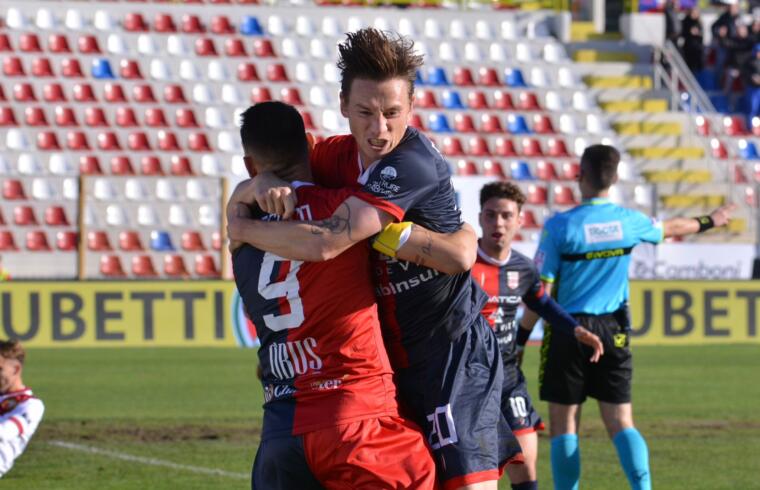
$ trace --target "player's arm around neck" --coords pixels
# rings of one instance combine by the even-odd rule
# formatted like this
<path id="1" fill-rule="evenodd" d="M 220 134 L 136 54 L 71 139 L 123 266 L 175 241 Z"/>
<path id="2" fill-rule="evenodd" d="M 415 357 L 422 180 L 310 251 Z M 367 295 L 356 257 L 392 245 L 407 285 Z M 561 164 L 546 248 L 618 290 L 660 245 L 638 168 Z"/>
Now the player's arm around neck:
<path id="1" fill-rule="evenodd" d="M 446 274 L 455 274 L 469 271 L 477 259 L 477 234 L 470 224 L 464 223 L 461 229 L 453 233 L 446 234 L 434 232 L 417 225 L 413 226 L 409 239 L 397 252 L 398 258 L 437 270 Z"/>
<path id="2" fill-rule="evenodd" d="M 231 241 L 239 241 L 287 259 L 317 262 L 332 259 L 355 244 L 381 231 L 383 227 L 392 221 L 392 217 L 387 213 L 356 197 L 349 197 L 336 210 L 331 217 L 324 220 L 303 222 L 293 221 L 261 221 L 232 216 L 228 223 L 228 235 Z"/>

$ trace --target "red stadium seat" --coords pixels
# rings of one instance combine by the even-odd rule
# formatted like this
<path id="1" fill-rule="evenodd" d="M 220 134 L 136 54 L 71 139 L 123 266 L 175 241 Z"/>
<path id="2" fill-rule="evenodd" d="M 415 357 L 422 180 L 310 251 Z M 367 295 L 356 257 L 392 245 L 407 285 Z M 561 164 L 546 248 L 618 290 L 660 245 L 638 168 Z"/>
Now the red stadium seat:
<path id="1" fill-rule="evenodd" d="M 253 81 L 260 81 L 260 79 L 256 67 L 253 63 L 239 63 L 237 70 L 237 74 L 238 80 L 246 82 Z"/>
<path id="2" fill-rule="evenodd" d="M 439 106 L 433 91 L 421 89 L 417 91 L 415 98 L 415 105 L 419 108 L 425 109 L 434 108 L 438 108 Z"/>
<path id="3" fill-rule="evenodd" d="M 562 168 L 561 175 L 558 177 L 562 180 L 572 181 L 576 180 L 580 172 L 580 164 L 577 162 L 567 162 L 562 164 Z"/>
<path id="4" fill-rule="evenodd" d="M 185 14 L 182 18 L 181 23 L 181 31 L 185 33 L 201 33 L 205 32 L 205 28 L 202 24 L 198 15 Z"/>
<path id="5" fill-rule="evenodd" d="M 57 126 L 64 127 L 75 127 L 79 126 L 74 110 L 70 107 L 60 106 L 56 106 L 55 111 L 55 122 Z"/>
<path id="6" fill-rule="evenodd" d="M 447 156 L 455 156 L 464 155 L 465 153 L 460 140 L 456 137 L 445 137 L 443 141 L 442 153 Z"/>
<path id="7" fill-rule="evenodd" d="M 143 251 L 144 248 L 141 242 L 139 234 L 135 231 L 131 230 L 124 230 L 119 233 L 119 247 L 124 251 Z"/>
<path id="8" fill-rule="evenodd" d="M 107 233 L 104 231 L 89 231 L 87 234 L 87 248 L 92 251 L 111 251 L 112 249 L 108 237 Z"/>
<path id="9" fill-rule="evenodd" d="M 192 109 L 188 108 L 178 108 L 175 113 L 175 122 L 178 127 L 185 128 L 195 128 L 199 127 L 199 125 L 195 118 L 195 114 Z M 164 112 L 161 112 L 162 117 Z M 147 117 L 147 111 L 146 113 L 146 119 Z"/>
<path id="10" fill-rule="evenodd" d="M 216 267 L 215 261 L 213 256 L 209 255 L 197 255 L 195 258 L 195 272 L 198 276 L 207 277 L 218 277 L 220 274 Z"/>
<path id="11" fill-rule="evenodd" d="M 61 102 L 67 100 L 65 94 L 64 94 L 62 85 L 59 83 L 51 83 L 45 85 L 43 89 L 43 100 L 47 102 Z"/>
<path id="12" fill-rule="evenodd" d="M 4 57 L 3 62 L 3 75 L 10 77 L 18 77 L 25 76 L 25 73 L 21 59 L 22 58 L 16 57 L 12 57 Z"/>
<path id="13" fill-rule="evenodd" d="M 255 39 L 253 47 L 253 51 L 255 56 L 260 58 L 271 57 L 276 57 L 273 47 L 269 39 Z"/>
<path id="14" fill-rule="evenodd" d="M 78 102 L 96 102 L 97 100 L 93 90 L 93 88 L 90 84 L 82 83 L 78 83 L 74 85 L 73 92 L 73 99 Z"/>
<path id="15" fill-rule="evenodd" d="M 413 113 L 411 116 L 409 125 L 420 130 L 424 131 L 425 129 L 422 119 L 419 115 L 420 114 Z"/>
<path id="16" fill-rule="evenodd" d="M 515 148 L 514 143 L 510 138 L 506 137 L 499 137 L 495 139 L 494 154 L 496 155 L 506 157 L 510 157 L 517 156 L 517 152 Z"/>
<path id="17" fill-rule="evenodd" d="M 288 82 L 290 81 L 288 76 L 284 65 L 279 63 L 267 65 L 266 71 L 267 75 L 267 80 L 271 82 Z"/>
<path id="18" fill-rule="evenodd" d="M 20 180 L 12 179 L 8 179 L 3 181 L 3 198 L 7 200 L 25 200 L 26 198 L 23 185 Z"/>
<path id="19" fill-rule="evenodd" d="M 459 86 L 471 86 L 475 85 L 472 73 L 470 69 L 466 67 L 458 67 L 454 69 L 453 77 L 453 81 L 454 85 Z"/>
<path id="20" fill-rule="evenodd" d="M 83 78 L 84 76 L 81 66 L 78 59 L 74 58 L 66 58 L 61 61 L 61 68 L 60 72 L 63 77 L 70 78 Z"/>
<path id="21" fill-rule="evenodd" d="M 135 173 L 130 159 L 127 155 L 118 155 L 111 158 L 110 164 L 110 168 L 111 174 L 116 175 L 132 175 Z"/>
<path id="22" fill-rule="evenodd" d="M 258 103 L 263 102 L 271 101 L 272 99 L 271 93 L 267 87 L 256 86 L 251 89 L 251 102 L 254 104 Z"/>
<path id="23" fill-rule="evenodd" d="M 30 206 L 18 206 L 14 208 L 14 224 L 18 226 L 37 226 L 38 222 L 33 208 Z"/>
<path id="24" fill-rule="evenodd" d="M 735 165 L 734 168 L 734 183 L 741 183 L 746 184 L 749 180 L 744 172 L 743 168 L 739 165 Z"/>
<path id="25" fill-rule="evenodd" d="M 557 138 L 552 138 L 547 141 L 547 148 L 548 146 L 547 154 L 553 157 L 569 157 L 570 155 L 568 151 L 564 140 Z"/>
<path id="26" fill-rule="evenodd" d="M 537 98 L 536 94 L 532 92 L 521 92 L 518 96 L 517 108 L 521 110 L 540 110 L 541 108 Z"/>
<path id="27" fill-rule="evenodd" d="M 311 113 L 305 111 L 301 111 L 301 113 L 304 123 L 305 129 L 310 131 L 312 130 L 316 130 L 317 128 L 313 121 L 313 119 Z"/>
<path id="28" fill-rule="evenodd" d="M 555 167 L 553 163 L 545 160 L 539 160 L 536 164 L 536 175 L 538 179 L 546 181 L 557 180 L 558 176 Z"/>
<path id="29" fill-rule="evenodd" d="M 18 102 L 31 102 L 37 100 L 33 87 L 30 83 L 19 83 L 14 85 L 14 99 Z"/>
<path id="30" fill-rule="evenodd" d="M 533 120 L 533 131 L 538 134 L 553 134 L 556 132 L 553 126 L 552 120 L 548 115 L 542 114 L 535 114 Z"/>
<path id="31" fill-rule="evenodd" d="M 50 60 L 47 58 L 35 58 L 32 63 L 32 68 L 31 72 L 32 76 L 39 78 L 50 77 L 55 76 Z"/>
<path id="32" fill-rule="evenodd" d="M 553 201 L 555 205 L 576 205 L 577 203 L 573 191 L 570 187 L 562 185 L 553 185 Z"/>
<path id="33" fill-rule="evenodd" d="M 146 84 L 138 84 L 133 87 L 132 94 L 134 102 L 141 103 L 154 103 L 157 101 L 154 95 L 153 90 L 151 86 Z M 165 93 L 171 87 L 177 87 L 175 86 L 170 85 L 165 88 Z M 181 93 L 181 88 L 178 87 Z M 165 101 L 170 102 L 169 99 Z"/>
<path id="34" fill-rule="evenodd" d="M 63 251 L 73 251 L 77 250 L 78 246 L 78 232 L 74 231 L 60 231 L 56 233 L 56 246 L 58 250 Z"/>
<path id="35" fill-rule="evenodd" d="M 487 133 L 502 133 L 503 129 L 498 115 L 494 114 L 482 114 L 481 117 L 480 131 Z"/>
<path id="36" fill-rule="evenodd" d="M 521 154 L 528 157 L 536 157 L 543 156 L 543 153 L 540 142 L 534 138 L 525 137 L 521 139 Z"/>
<path id="37" fill-rule="evenodd" d="M 479 91 L 472 91 L 468 93 L 467 98 L 468 101 L 467 104 L 470 109 L 487 109 L 489 106 L 488 102 L 484 93 Z"/>
<path id="38" fill-rule="evenodd" d="M 138 62 L 135 60 L 122 59 L 119 64 L 120 78 L 132 80 L 143 79 L 143 77 Z"/>
<path id="39" fill-rule="evenodd" d="M 85 133 L 81 131 L 70 131 L 67 135 L 67 147 L 69 150 L 76 151 L 88 150 L 91 149 Z"/>
<path id="40" fill-rule="evenodd" d="M 103 276 L 110 277 L 122 277 L 126 276 L 121 263 L 119 256 L 115 255 L 103 255 L 100 259 L 100 272 Z"/>
<path id="41" fill-rule="evenodd" d="M 150 151 L 151 147 L 146 133 L 142 132 L 136 132 L 128 134 L 128 149 L 135 151 Z"/>
<path id="42" fill-rule="evenodd" d="M 478 85 L 485 86 L 497 87 L 501 85 L 498 74 L 494 68 L 483 67 L 478 70 Z"/>
<path id="43" fill-rule="evenodd" d="M 212 17 L 210 31 L 215 34 L 230 34 L 235 32 L 235 29 L 232 24 L 228 16 L 224 15 L 220 15 Z"/>
<path id="44" fill-rule="evenodd" d="M 217 251 L 221 250 L 222 246 L 221 232 L 217 231 L 212 232 L 212 248 Z"/>
<path id="45" fill-rule="evenodd" d="M 50 226 L 69 226 L 69 221 L 67 218 L 64 208 L 61 206 L 54 206 L 56 205 L 48 207 L 45 211 L 45 223 Z"/>
<path id="46" fill-rule="evenodd" d="M 522 228 L 529 229 L 533 229 L 540 228 L 540 224 L 538 223 L 532 210 L 524 209 L 522 212 L 523 217 L 523 221 Z"/>
<path id="47" fill-rule="evenodd" d="M 496 177 L 500 179 L 506 179 L 507 177 L 503 169 L 501 162 L 494 160 L 489 160 L 483 161 L 483 175 L 488 176 L 492 176 Z"/>
<path id="48" fill-rule="evenodd" d="M 174 23 L 173 19 L 170 14 L 162 13 L 157 13 L 154 19 L 153 29 L 158 32 L 164 33 L 175 32 L 177 31 L 176 25 Z"/>
<path id="49" fill-rule="evenodd" d="M 158 132 L 158 146 L 160 150 L 169 152 L 181 150 L 176 134 L 172 132 L 162 130 Z"/>
<path id="50" fill-rule="evenodd" d="M 504 91 L 498 90 L 493 93 L 494 101 L 493 108 L 497 109 L 510 111 L 515 109 L 512 98 L 510 93 Z"/>
<path id="51" fill-rule="evenodd" d="M 195 231 L 186 231 L 182 233 L 181 242 L 181 246 L 183 250 L 190 251 L 202 251 L 206 250 L 201 236 L 199 232 Z"/>
<path id="52" fill-rule="evenodd" d="M 60 34 L 51 34 L 48 39 L 48 51 L 56 54 L 67 53 L 71 52 L 70 46 L 68 42 L 68 38 L 64 35 Z"/>
<path id="53" fill-rule="evenodd" d="M 713 158 L 720 159 L 724 159 L 728 158 L 728 152 L 724 144 L 720 140 L 716 138 L 712 138 L 710 142 L 711 149 Z"/>
<path id="54" fill-rule="evenodd" d="M 116 109 L 115 121 L 117 126 L 122 127 L 135 127 L 140 126 L 135 113 L 132 107 L 126 106 L 121 106 Z"/>
<path id="55" fill-rule="evenodd" d="M 50 251 L 51 249 L 48 243 L 47 237 L 44 231 L 38 230 L 28 231 L 26 235 L 26 249 L 30 251 Z"/>
<path id="56" fill-rule="evenodd" d="M 466 133 L 471 132 L 477 132 L 472 118 L 469 114 L 465 113 L 456 113 L 454 119 L 454 127 L 455 131 L 460 132 Z"/>
<path id="57" fill-rule="evenodd" d="M 137 256 L 132 257 L 131 265 L 132 264 L 131 268 L 132 274 L 138 277 L 155 277 L 158 275 L 154 267 L 151 257 L 147 255 L 137 255 Z"/>
<path id="58" fill-rule="evenodd" d="M 101 53 L 97 38 L 92 35 L 82 35 L 78 40 L 78 48 L 80 53 L 87 54 L 97 54 Z"/>
<path id="59" fill-rule="evenodd" d="M 285 87 L 281 89 L 281 100 L 286 103 L 295 106 L 303 106 L 304 104 L 299 91 L 297 87 Z"/>
<path id="60" fill-rule="evenodd" d="M 195 54 L 199 56 L 218 56 L 215 44 L 211 38 L 198 38 L 195 42 Z"/>
<path id="61" fill-rule="evenodd" d="M 230 38 L 225 41 L 225 55 L 229 57 L 244 57 L 248 55 L 244 44 L 242 39 L 238 38 Z"/>
<path id="62" fill-rule="evenodd" d="M 0 107 L 0 126 L 8 127 L 9 126 L 17 126 L 18 124 L 16 120 L 15 115 L 11 107 Z"/>
<path id="63" fill-rule="evenodd" d="M 25 109 L 25 121 L 26 125 L 31 126 L 49 126 L 45 113 L 41 107 L 30 106 Z"/>
<path id="64" fill-rule="evenodd" d="M 187 176 L 194 175 L 190 159 L 188 157 L 179 155 L 172 155 L 170 163 L 170 171 L 172 175 L 179 176 Z"/>
<path id="65" fill-rule="evenodd" d="M 751 123 L 752 128 L 751 128 L 753 136 L 760 136 L 760 117 L 756 116 L 752 118 Z"/>
<path id="66" fill-rule="evenodd" d="M 105 113 L 103 109 L 99 107 L 87 107 L 85 110 L 85 125 L 92 127 L 107 127 L 110 125 L 106 119 Z M 118 110 L 117 112 L 117 124 L 121 125 L 119 121 L 120 115 Z"/>
<path id="67" fill-rule="evenodd" d="M 60 150 L 61 148 L 59 143 L 55 132 L 45 131 L 37 134 L 37 148 L 41 150 L 46 151 Z"/>
<path id="68" fill-rule="evenodd" d="M 18 250 L 17 246 L 16 246 L 13 234 L 10 230 L 0 230 L 0 251 L 14 251 Z"/>
<path id="69" fill-rule="evenodd" d="M 124 29 L 130 32 L 144 32 L 150 30 L 142 14 L 137 12 L 131 12 L 126 14 L 123 23 Z"/>
<path id="70" fill-rule="evenodd" d="M 144 156 L 141 160 L 141 173 L 144 175 L 151 175 L 155 176 L 164 174 L 162 167 L 160 158 L 156 156 Z"/>
<path id="71" fill-rule="evenodd" d="M 177 85 L 167 85 L 164 89 L 164 101 L 168 103 L 187 103 L 184 93 L 181 86 Z"/>
<path id="72" fill-rule="evenodd" d="M 104 85 L 103 98 L 108 102 L 113 103 L 122 102 L 126 102 L 127 100 L 123 87 L 119 84 L 110 82 Z"/>
<path id="73" fill-rule="evenodd" d="M 42 50 L 39 39 L 37 35 L 33 33 L 23 33 L 19 38 L 18 45 L 18 49 L 23 52 L 30 53 L 42 52 Z"/>
<path id="74" fill-rule="evenodd" d="M 490 156 L 491 154 L 488 143 L 486 139 L 480 136 L 474 136 L 469 139 L 468 144 L 468 150 L 467 154 L 474 156 Z"/>
<path id="75" fill-rule="evenodd" d="M 736 116 L 725 116 L 723 119 L 723 125 L 725 133 L 730 136 L 743 136 L 749 134 L 745 125 L 744 116 L 734 115 Z"/>
<path id="76" fill-rule="evenodd" d="M 100 175 L 103 173 L 98 159 L 95 155 L 85 155 L 80 158 L 80 163 L 79 165 L 80 173 L 84 175 Z"/>
<path id="77" fill-rule="evenodd" d="M 707 136 L 711 134 L 711 128 L 709 119 L 705 117 L 700 115 L 695 118 L 695 124 L 698 134 L 702 136 Z"/>
<path id="78" fill-rule="evenodd" d="M 456 174 L 460 176 L 467 176 L 478 175 L 478 169 L 475 163 L 471 161 L 462 159 L 456 161 Z"/>
<path id="79" fill-rule="evenodd" d="M 11 44 L 10 39 L 6 33 L 0 33 L 0 52 L 13 52 L 14 50 Z"/>
<path id="80" fill-rule="evenodd" d="M 158 107 L 154 107 L 152 108 L 147 108 L 145 112 L 144 120 L 146 125 L 150 127 L 168 127 L 169 125 L 166 119 L 164 111 Z"/>
<path id="81" fill-rule="evenodd" d="M 171 277 L 184 277 L 189 276 L 189 272 L 187 271 L 183 257 L 181 255 L 169 254 L 164 256 L 164 274 Z"/>
<path id="82" fill-rule="evenodd" d="M 545 187 L 537 185 L 531 185 L 528 187 L 527 198 L 527 203 L 534 205 L 545 205 L 547 202 L 547 191 Z"/>
<path id="83" fill-rule="evenodd" d="M 212 151 L 206 135 L 205 133 L 191 133 L 188 138 L 188 145 L 189 149 L 195 152 L 207 152 Z"/>

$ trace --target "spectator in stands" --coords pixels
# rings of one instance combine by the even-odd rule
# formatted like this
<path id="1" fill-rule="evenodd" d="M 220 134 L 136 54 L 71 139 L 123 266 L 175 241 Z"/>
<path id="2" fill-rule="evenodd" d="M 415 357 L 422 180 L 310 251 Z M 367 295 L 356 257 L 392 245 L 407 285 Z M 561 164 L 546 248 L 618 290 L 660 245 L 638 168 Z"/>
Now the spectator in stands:
<path id="1" fill-rule="evenodd" d="M 670 41 L 676 46 L 678 46 L 678 41 L 681 31 L 680 21 L 678 16 L 679 4 L 678 0 L 666 0 L 664 9 L 665 23 L 665 38 Z"/>
<path id="2" fill-rule="evenodd" d="M 744 66 L 744 78 L 750 103 L 750 111 L 749 118 L 760 116 L 760 44 L 755 44 L 751 57 Z"/>
<path id="3" fill-rule="evenodd" d="M 703 29 L 701 19 L 701 12 L 698 7 L 694 7 L 688 10 L 682 22 L 682 28 L 681 35 L 683 39 L 682 52 L 685 61 L 687 65 L 694 74 L 698 73 L 703 69 L 704 63 Z"/>
<path id="4" fill-rule="evenodd" d="M 747 62 L 751 57 L 753 48 L 755 43 L 753 38 L 750 36 L 749 23 L 747 19 L 739 18 L 736 23 L 735 28 L 735 35 L 726 40 L 725 46 L 728 48 L 728 54 L 726 58 L 723 71 L 724 77 L 724 91 L 730 94 L 734 81 L 741 75 L 740 70 Z"/>
<path id="5" fill-rule="evenodd" d="M 754 40 L 755 44 L 760 43 L 760 11 L 753 16 L 753 20 L 751 30 L 751 36 Z"/>
<path id="6" fill-rule="evenodd" d="M 715 68 L 718 76 L 722 75 L 729 53 L 729 47 L 730 39 L 736 37 L 736 22 L 739 16 L 739 4 L 738 0 L 723 0 L 725 10 L 711 26 L 713 48 L 715 49 L 717 58 Z"/>

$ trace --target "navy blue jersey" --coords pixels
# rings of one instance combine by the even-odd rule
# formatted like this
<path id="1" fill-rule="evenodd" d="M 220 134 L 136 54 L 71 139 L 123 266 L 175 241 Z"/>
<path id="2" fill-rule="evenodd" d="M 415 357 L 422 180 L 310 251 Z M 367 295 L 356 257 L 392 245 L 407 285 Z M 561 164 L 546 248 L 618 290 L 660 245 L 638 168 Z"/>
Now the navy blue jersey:
<path id="1" fill-rule="evenodd" d="M 455 232 L 462 227 L 461 214 L 457 205 L 449 165 L 426 137 L 413 128 L 408 128 L 399 145 L 389 154 L 362 172 L 355 140 L 350 135 L 331 138 L 317 145 L 311 157 L 314 174 L 321 184 L 336 187 L 358 187 L 391 205 L 383 209 L 390 212 L 396 220 L 412 221 L 433 231 L 445 233 Z M 412 263 L 398 260 L 375 253 L 376 285 L 386 346 L 395 367 L 406 367 L 423 361 L 429 355 L 428 340 L 437 335 L 445 335 L 454 340 L 474 322 L 487 298 L 468 273 L 449 275 Z"/>

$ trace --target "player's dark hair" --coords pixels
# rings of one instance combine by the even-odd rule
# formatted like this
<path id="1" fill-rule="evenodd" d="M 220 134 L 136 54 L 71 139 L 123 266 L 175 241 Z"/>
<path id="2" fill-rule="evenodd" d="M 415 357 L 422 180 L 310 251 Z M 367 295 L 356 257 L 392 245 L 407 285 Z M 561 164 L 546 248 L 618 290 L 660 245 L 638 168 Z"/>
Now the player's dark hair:
<path id="1" fill-rule="evenodd" d="M 489 200 L 493 198 L 506 199 L 514 201 L 518 207 L 519 212 L 526 201 L 526 196 L 518 186 L 512 182 L 502 181 L 495 181 L 487 184 L 483 186 L 480 192 L 480 203 L 481 207 Z"/>
<path id="2" fill-rule="evenodd" d="M 597 191 L 606 189 L 613 185 L 617 176 L 617 171 L 620 160 L 620 153 L 612 146 L 600 144 L 596 144 L 586 148 L 581 158 L 581 169 L 590 185 Z"/>
<path id="3" fill-rule="evenodd" d="M 301 115 L 294 107 L 284 103 L 275 101 L 257 103 L 242 112 L 240 132 L 242 144 L 246 153 L 255 157 L 257 162 L 270 170 L 275 170 L 302 164 L 308 161 L 308 145 L 305 133 L 305 126 Z"/>
<path id="4" fill-rule="evenodd" d="M 25 351 L 19 341 L 15 339 L 8 340 L 0 340 L 0 357 L 7 359 L 14 359 L 23 365 L 25 357 Z"/>
<path id="5" fill-rule="evenodd" d="M 353 80 L 357 78 L 378 81 L 383 81 L 396 78 L 406 79 L 409 83 L 409 91 L 410 101 L 413 96 L 417 69 L 423 65 L 423 57 L 415 53 L 413 49 L 413 41 L 395 33 L 385 32 L 372 28 L 365 28 L 347 34 L 346 40 L 339 44 L 339 57 L 337 65 L 341 72 L 341 94 L 347 101 Z"/>

